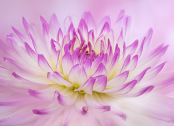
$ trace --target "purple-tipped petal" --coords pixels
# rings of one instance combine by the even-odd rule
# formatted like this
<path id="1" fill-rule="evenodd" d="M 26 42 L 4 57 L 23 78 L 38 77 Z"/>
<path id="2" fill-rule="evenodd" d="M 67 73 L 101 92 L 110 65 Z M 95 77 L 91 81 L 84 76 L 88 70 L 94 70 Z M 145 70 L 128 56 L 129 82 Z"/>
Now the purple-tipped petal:
<path id="1" fill-rule="evenodd" d="M 112 93 L 116 92 L 117 93 L 118 92 L 123 94 L 127 93 L 132 90 L 132 89 L 137 83 L 137 81 L 135 80 L 132 81 L 127 83 L 123 85 L 117 86 L 103 91 L 103 93 Z"/>
<path id="2" fill-rule="evenodd" d="M 142 95 L 147 94 L 151 92 L 153 90 L 154 86 L 150 86 L 146 87 L 142 89 L 132 92 L 129 93 L 124 95 L 120 95 L 120 97 L 137 97 Z"/>
<path id="3" fill-rule="evenodd" d="M 23 24 L 25 29 L 27 34 L 28 34 L 29 30 L 29 26 L 25 18 L 24 17 L 22 18 Z"/>
<path id="4" fill-rule="evenodd" d="M 86 44 L 88 43 L 88 28 L 84 20 L 82 19 L 81 18 L 78 28 L 80 31 L 82 35 L 83 39 L 84 39 Z"/>
<path id="5" fill-rule="evenodd" d="M 127 86 L 126 87 L 120 91 L 119 90 L 118 94 L 126 94 L 130 92 L 135 86 L 137 84 L 137 80 L 133 80 L 133 81 L 126 83 L 128 84 L 123 84 Z"/>
<path id="6" fill-rule="evenodd" d="M 100 64 L 95 72 L 92 76 L 95 77 L 101 75 L 105 75 L 106 77 L 106 69 L 104 65 L 102 64 L 104 63 L 100 63 Z"/>
<path id="7" fill-rule="evenodd" d="M 73 62 L 71 56 L 69 52 L 66 52 L 62 59 L 62 63 L 63 73 L 65 75 L 69 75 L 69 73 L 71 69 L 73 66 Z"/>
<path id="8" fill-rule="evenodd" d="M 72 84 L 63 78 L 62 77 L 58 72 L 52 72 L 54 73 L 48 72 L 47 74 L 47 78 L 55 82 L 60 85 L 63 85 L 68 87 L 72 86 Z"/>
<path id="9" fill-rule="evenodd" d="M 146 73 L 151 67 L 149 67 L 144 70 L 139 74 L 135 77 L 134 76 L 134 80 L 137 80 L 137 82 L 140 82 L 145 75 Z"/>
<path id="10" fill-rule="evenodd" d="M 96 54 L 100 54 L 101 50 L 101 47 L 104 46 L 103 52 L 104 50 L 105 52 L 105 47 L 106 43 L 105 45 L 105 39 L 103 35 L 99 37 L 96 41 L 95 46 L 94 44 L 94 49 Z M 102 44 L 103 42 L 103 46 Z"/>
<path id="11" fill-rule="evenodd" d="M 21 80 L 22 79 L 23 79 L 26 80 L 14 72 L 11 74 L 16 78 Z"/>
<path id="12" fill-rule="evenodd" d="M 51 33 L 56 35 L 59 27 L 59 24 L 56 14 L 52 14 L 52 16 L 50 20 L 49 27 L 49 29 Z"/>
<path id="13" fill-rule="evenodd" d="M 88 105 L 87 107 L 86 103 L 84 99 L 84 96 L 82 95 L 78 95 L 75 105 L 76 110 L 82 114 L 83 115 L 87 114 L 88 110 Z"/>
<path id="14" fill-rule="evenodd" d="M 147 72 L 145 75 L 144 79 L 142 80 L 149 80 L 157 75 L 163 68 L 166 63 L 165 61 L 164 63 L 162 63 L 159 65 L 153 68 L 152 68 L 148 71 Z"/>
<path id="15" fill-rule="evenodd" d="M 119 14 L 116 21 L 118 21 L 124 16 L 125 12 L 125 10 L 121 10 L 119 13 Z"/>
<path id="16" fill-rule="evenodd" d="M 85 21 L 88 27 L 88 29 L 89 31 L 93 29 L 94 30 L 96 30 L 96 25 L 93 17 L 91 13 L 92 12 L 84 12 L 83 16 L 82 17 Z"/>
<path id="17" fill-rule="evenodd" d="M 122 73 L 112 79 L 107 82 L 107 88 L 112 88 L 116 86 L 118 86 L 124 83 L 126 80 L 129 74 L 129 71 L 126 71 Z"/>
<path id="18" fill-rule="evenodd" d="M 40 54 L 38 54 L 38 64 L 40 68 L 46 72 L 52 72 L 53 71 L 49 64 L 45 58 L 44 55 Z"/>
<path id="19" fill-rule="evenodd" d="M 125 71 L 130 62 L 131 55 L 128 55 L 125 60 L 123 64 L 122 68 L 120 72 L 121 72 Z"/>
<path id="20" fill-rule="evenodd" d="M 66 93 L 66 95 L 60 94 L 58 91 L 57 94 L 58 95 L 57 98 L 58 102 L 63 106 L 67 106 L 66 107 L 70 106 L 74 104 L 77 98 L 78 94 L 79 93 L 68 91 L 70 92 Z"/>
<path id="21" fill-rule="evenodd" d="M 107 77 L 103 75 L 101 75 L 94 78 L 96 79 L 93 87 L 93 89 L 94 91 L 101 92 L 106 88 L 107 82 Z"/>
<path id="22" fill-rule="evenodd" d="M 61 29 L 62 28 L 59 28 L 57 36 L 57 40 L 59 43 L 62 48 L 63 38 L 63 33 Z"/>
<path id="23" fill-rule="evenodd" d="M 12 27 L 13 30 L 20 39 L 23 43 L 26 39 L 25 36 L 16 29 L 17 28 Z"/>
<path id="24" fill-rule="evenodd" d="M 135 55 L 130 61 L 129 65 L 128 65 L 126 70 L 132 71 L 133 70 L 136 68 L 138 61 L 138 55 Z"/>
<path id="25" fill-rule="evenodd" d="M 88 39 L 90 43 L 94 45 L 95 39 L 94 34 L 94 30 L 90 30 L 88 34 Z"/>
<path id="26" fill-rule="evenodd" d="M 95 79 L 91 77 L 84 83 L 84 84 L 77 89 L 73 91 L 81 91 L 81 90 L 87 93 L 88 94 L 92 95 L 94 83 L 95 83 Z"/>
<path id="27" fill-rule="evenodd" d="M 67 33 L 70 25 L 72 22 L 71 17 L 69 15 L 64 21 L 64 30 L 65 32 L 63 33 Z"/>
<path id="28" fill-rule="evenodd" d="M 75 51 L 74 49 L 72 56 L 73 64 L 75 65 L 80 63 L 79 60 L 79 53 L 80 49 L 76 49 Z"/>
<path id="29" fill-rule="evenodd" d="M 129 54 L 133 54 L 136 50 L 138 46 L 138 40 L 135 40 L 132 44 L 127 47 L 126 48 L 126 53 Z"/>
<path id="30" fill-rule="evenodd" d="M 104 24 L 102 29 L 99 35 L 105 35 L 110 32 L 110 27 L 108 22 L 104 22 L 106 23 Z"/>
<path id="31" fill-rule="evenodd" d="M 81 66 L 78 64 L 74 66 L 73 66 L 69 74 L 69 81 L 74 84 L 76 84 L 80 86 L 84 84 L 87 80 L 87 75 L 83 66 Z"/>
<path id="32" fill-rule="evenodd" d="M 88 94 L 84 94 L 86 95 L 84 97 L 86 102 L 90 107 L 98 109 L 104 109 L 106 111 L 110 111 L 110 106 L 103 105 L 96 101 L 98 100 L 94 99 L 94 97 Z"/>
<path id="33" fill-rule="evenodd" d="M 29 44 L 25 42 L 25 47 L 28 54 L 33 60 L 37 61 L 37 55 L 33 49 L 28 45 Z"/>

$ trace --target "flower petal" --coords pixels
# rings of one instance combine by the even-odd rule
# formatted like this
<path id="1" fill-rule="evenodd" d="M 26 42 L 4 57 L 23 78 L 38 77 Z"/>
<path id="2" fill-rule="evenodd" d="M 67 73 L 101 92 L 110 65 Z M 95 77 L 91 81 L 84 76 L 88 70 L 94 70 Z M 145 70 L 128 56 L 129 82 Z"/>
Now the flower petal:
<path id="1" fill-rule="evenodd" d="M 104 109 L 104 111 L 110 111 L 110 106 L 103 105 L 96 101 L 96 99 L 94 99 L 94 97 L 88 94 L 84 94 L 86 95 L 84 97 L 86 102 L 90 107 L 98 109 Z"/>
<path id="2" fill-rule="evenodd" d="M 62 59 L 62 66 L 64 75 L 69 75 L 69 73 L 70 71 L 73 66 L 73 62 L 71 56 L 69 52 L 66 52 Z"/>
<path id="3" fill-rule="evenodd" d="M 60 85 L 65 85 L 63 86 L 71 87 L 72 85 L 72 84 L 63 78 L 62 77 L 58 72 L 52 72 L 54 73 L 48 72 L 47 74 L 47 78 L 54 81 L 55 82 Z"/>
<path id="4" fill-rule="evenodd" d="M 73 66 L 69 74 L 69 81 L 74 84 L 76 84 L 80 86 L 84 84 L 87 80 L 87 75 L 83 66 L 81 66 L 78 64 L 74 66 Z"/>
<path id="5" fill-rule="evenodd" d="M 40 54 L 38 54 L 38 64 L 40 68 L 46 72 L 52 72 L 53 70 L 52 69 L 45 58 L 44 55 Z"/>
<path id="6" fill-rule="evenodd" d="M 74 104 L 77 98 L 78 94 L 77 92 L 69 91 L 65 89 L 66 90 L 65 93 L 67 94 L 61 94 L 58 92 L 56 92 L 58 96 L 57 97 L 58 102 L 63 106 L 67 106 L 66 107 L 70 106 Z"/>
<path id="7" fill-rule="evenodd" d="M 98 67 L 96 71 L 92 76 L 95 77 L 101 75 L 105 75 L 106 77 L 106 69 L 104 65 L 102 64 L 104 63 L 100 63 L 100 65 Z"/>
<path id="8" fill-rule="evenodd" d="M 81 90 L 91 95 L 92 95 L 94 83 L 95 83 L 95 79 L 91 77 L 84 83 L 84 84 L 77 89 L 73 91 L 81 91 Z"/>
<path id="9" fill-rule="evenodd" d="M 96 76 L 95 78 L 96 80 L 93 87 L 93 90 L 98 92 L 102 92 L 105 88 L 107 84 L 107 77 L 103 75 L 99 75 L 101 76 Z"/>
<path id="10" fill-rule="evenodd" d="M 107 88 L 112 88 L 116 86 L 118 86 L 124 83 L 126 80 L 129 74 L 129 71 L 126 71 L 122 73 L 112 79 L 107 82 Z"/>

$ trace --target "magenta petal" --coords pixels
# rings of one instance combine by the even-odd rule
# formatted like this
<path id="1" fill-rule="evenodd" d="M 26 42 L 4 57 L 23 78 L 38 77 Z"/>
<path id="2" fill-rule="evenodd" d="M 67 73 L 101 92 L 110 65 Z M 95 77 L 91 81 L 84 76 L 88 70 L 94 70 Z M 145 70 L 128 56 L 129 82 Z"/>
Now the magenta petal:
<path id="1" fill-rule="evenodd" d="M 143 50 L 144 50 L 143 53 L 146 53 L 148 50 L 150 43 L 153 33 L 153 29 L 151 28 L 150 28 L 147 33 L 144 41 Z"/>
<path id="2" fill-rule="evenodd" d="M 69 92 L 65 95 L 61 94 L 58 92 L 57 93 L 58 96 L 57 97 L 58 102 L 63 106 L 70 106 L 74 104 L 77 98 L 78 94 L 79 93 Z"/>
<path id="3" fill-rule="evenodd" d="M 40 17 L 41 22 L 45 24 L 46 28 L 49 29 L 48 26 L 48 24 L 46 20 L 41 16 Z"/>
<path id="4" fill-rule="evenodd" d="M 137 80 L 137 82 L 140 82 L 145 75 L 146 73 L 151 67 L 149 67 L 147 68 L 135 77 L 134 80 Z"/>
<path id="5" fill-rule="evenodd" d="M 88 34 L 88 38 L 90 43 L 94 45 L 95 38 L 94 35 L 94 30 L 90 30 Z"/>
<path id="6" fill-rule="evenodd" d="M 138 55 L 135 55 L 130 61 L 129 66 L 128 64 L 127 70 L 131 71 L 135 69 L 137 65 L 138 61 Z"/>
<path id="7" fill-rule="evenodd" d="M 40 54 L 38 54 L 38 64 L 41 69 L 47 72 L 52 72 L 53 70 L 52 69 L 45 58 L 44 55 Z"/>
<path id="8" fill-rule="evenodd" d="M 72 86 L 72 84 L 66 80 L 57 72 L 52 72 L 54 73 L 48 72 L 47 74 L 47 78 L 54 81 L 55 82 L 60 85 L 68 86 L 68 87 Z"/>
<path id="9" fill-rule="evenodd" d="M 75 65 L 80 63 L 79 60 L 79 50 L 81 49 L 76 49 L 75 51 L 74 49 L 72 56 L 73 64 Z"/>
<path id="10" fill-rule="evenodd" d="M 38 99 L 44 100 L 47 101 L 52 101 L 54 96 L 54 95 L 53 91 L 54 93 L 54 89 L 48 88 L 44 88 L 46 89 L 38 90 L 28 89 L 28 93 L 32 96 Z"/>
<path id="11" fill-rule="evenodd" d="M 24 70 L 22 67 L 23 66 L 14 60 L 10 58 L 4 57 L 4 61 L 7 61 L 11 63 L 17 67 L 18 68 Z"/>
<path id="12" fill-rule="evenodd" d="M 82 36 L 85 41 L 86 45 L 88 42 L 88 28 L 84 20 L 82 19 L 81 18 L 78 28 L 79 29 Z"/>
<path id="13" fill-rule="evenodd" d="M 100 33 L 100 35 L 105 35 L 110 32 L 110 27 L 108 22 L 105 22 L 105 23 Z"/>
<path id="14" fill-rule="evenodd" d="M 59 28 L 57 36 L 57 40 L 59 43 L 62 48 L 63 38 L 63 33 L 61 29 L 62 28 Z"/>
<path id="15" fill-rule="evenodd" d="M 52 114 L 56 112 L 57 114 L 63 111 L 65 108 L 66 107 L 62 106 L 59 104 L 58 103 L 56 100 L 53 100 L 49 105 L 43 108 L 39 109 L 33 109 L 33 113 L 35 114 L 42 115 L 48 114 Z"/>
<path id="16" fill-rule="evenodd" d="M 126 53 L 129 54 L 133 54 L 136 50 L 138 46 L 138 40 L 135 40 L 132 44 L 127 47 L 126 48 Z"/>
<path id="17" fill-rule="evenodd" d="M 69 74 L 69 80 L 71 83 L 75 83 L 79 85 L 79 86 L 83 85 L 86 81 L 87 79 L 87 75 L 83 66 L 81 66 L 78 64 L 74 66 L 73 66 Z"/>
<path id="18" fill-rule="evenodd" d="M 23 79 L 26 80 L 14 72 L 12 74 L 15 78 L 19 79 Z"/>
<path id="19" fill-rule="evenodd" d="M 122 73 L 112 79 L 107 82 L 107 88 L 110 88 L 121 85 L 122 84 L 125 82 L 129 74 L 129 71 L 126 71 Z"/>
<path id="20" fill-rule="evenodd" d="M 106 69 L 104 65 L 103 66 L 103 62 L 102 64 L 101 62 L 96 71 L 92 76 L 95 77 L 101 75 L 106 75 Z"/>
<path id="21" fill-rule="evenodd" d="M 95 79 L 91 77 L 82 85 L 82 86 L 75 90 L 73 91 L 77 91 L 82 90 L 91 95 L 92 95 L 94 83 L 95 83 Z"/>
<path id="22" fill-rule="evenodd" d="M 42 115 L 49 114 L 43 110 L 33 109 L 33 113 L 35 114 Z"/>
<path id="23" fill-rule="evenodd" d="M 121 10 L 118 16 L 116 21 L 118 21 L 124 16 L 125 12 L 125 10 Z"/>
<path id="24" fill-rule="evenodd" d="M 96 79 L 93 87 L 93 90 L 98 92 L 102 92 L 105 88 L 107 84 L 107 77 L 103 75 L 99 75 L 101 76 L 96 76 L 95 79 Z"/>
<path id="25" fill-rule="evenodd" d="M 159 65 L 153 68 L 152 68 L 148 71 L 147 72 L 145 75 L 144 79 L 142 80 L 149 80 L 157 75 L 163 68 L 166 63 L 165 61 L 164 63 L 162 63 Z"/>
<path id="26" fill-rule="evenodd" d="M 129 93 L 124 95 L 121 95 L 121 97 L 137 97 L 142 95 L 147 94 L 151 92 L 153 90 L 154 86 L 150 86 L 146 87 L 142 89 L 132 92 Z"/>
<path id="27" fill-rule="evenodd" d="M 25 29 L 27 34 L 28 34 L 29 30 L 29 26 L 25 18 L 24 17 L 22 18 L 23 24 Z"/>
<path id="28" fill-rule="evenodd" d="M 129 82 L 126 84 L 124 84 L 126 87 L 117 93 L 120 94 L 126 94 L 130 92 L 134 87 L 137 83 L 137 80 L 132 80 L 134 81 Z"/>
<path id="29" fill-rule="evenodd" d="M 165 53 L 167 51 L 168 45 L 165 46 L 160 48 L 158 48 L 153 52 L 155 53 L 151 53 L 146 59 L 146 61 L 145 59 L 143 63 L 145 63 L 142 65 L 147 66 L 147 65 L 153 67 L 160 59 Z"/>
<path id="30" fill-rule="evenodd" d="M 21 40 L 23 43 L 26 39 L 25 36 L 16 29 L 17 28 L 12 27 L 13 30 L 16 34 Z"/>
<path id="31" fill-rule="evenodd" d="M 110 111 L 110 106 L 103 105 L 96 101 L 98 100 L 94 99 L 94 97 L 88 94 L 84 94 L 86 95 L 84 97 L 86 102 L 90 107 L 98 109 L 104 109 L 106 111 Z"/>
<path id="32" fill-rule="evenodd" d="M 33 60 L 37 61 L 37 55 L 33 49 L 28 45 L 29 44 L 25 42 L 25 47 L 28 54 Z"/>
<path id="33" fill-rule="evenodd" d="M 88 78 L 90 75 L 90 70 L 92 63 L 92 59 L 90 58 L 88 58 L 84 63 L 83 65 L 87 74 Z"/>
<path id="34" fill-rule="evenodd" d="M 76 101 L 75 106 L 76 110 L 82 114 L 83 115 L 87 114 L 88 110 L 88 105 L 87 107 L 86 103 L 84 99 L 84 96 L 82 95 L 78 95 L 78 97 Z"/>
<path id="35" fill-rule="evenodd" d="M 62 59 L 62 63 L 63 73 L 65 75 L 69 75 L 69 73 L 71 69 L 73 66 L 73 62 L 71 56 L 69 52 L 66 52 Z"/>
<path id="36" fill-rule="evenodd" d="M 65 32 L 63 33 L 67 33 L 70 25 L 72 22 L 71 17 L 69 15 L 64 21 L 64 26 Z"/>
<path id="37" fill-rule="evenodd" d="M 84 13 L 82 17 L 85 21 L 87 25 L 89 30 L 94 29 L 92 30 L 96 30 L 96 25 L 93 17 L 91 13 L 92 12 L 84 12 Z"/>
<path id="38" fill-rule="evenodd" d="M 50 20 L 49 27 L 49 28 L 52 32 L 56 32 L 56 35 L 59 27 L 59 25 L 58 20 L 56 14 L 52 14 L 52 16 Z"/>
<path id="39" fill-rule="evenodd" d="M 121 72 L 125 71 L 130 62 L 130 59 L 131 55 L 128 55 L 125 60 L 122 67 Z"/>
<path id="40" fill-rule="evenodd" d="M 117 92 L 122 94 L 127 93 L 132 90 L 132 89 L 137 83 L 137 81 L 135 80 L 132 81 L 127 83 L 123 85 L 117 86 L 110 89 L 104 90 L 103 93 L 112 93 L 116 92 L 117 94 Z"/>
<path id="41" fill-rule="evenodd" d="M 111 21 L 109 16 L 105 16 L 101 21 L 99 25 L 97 31 L 98 29 L 98 37 L 101 32 L 103 27 L 106 22 L 109 24 L 107 24 L 110 28 L 111 24 Z"/>

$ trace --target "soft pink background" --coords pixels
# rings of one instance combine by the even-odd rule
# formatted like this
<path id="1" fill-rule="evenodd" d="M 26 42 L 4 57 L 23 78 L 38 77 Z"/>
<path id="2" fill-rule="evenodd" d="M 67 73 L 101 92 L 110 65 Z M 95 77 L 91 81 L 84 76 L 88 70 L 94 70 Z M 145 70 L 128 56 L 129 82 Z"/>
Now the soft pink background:
<path id="1" fill-rule="evenodd" d="M 118 14 L 121 9 L 125 9 L 127 15 L 132 16 L 132 24 L 131 28 L 132 34 L 131 38 L 134 39 L 142 37 L 145 32 L 151 27 L 154 29 L 154 33 L 151 46 L 153 48 L 157 46 L 158 44 L 163 43 L 170 45 L 168 51 L 163 59 L 169 61 L 164 70 L 170 71 L 174 71 L 174 12 L 174 0 L 0 0 L 0 39 L 5 40 L 5 36 L 11 32 L 11 25 L 17 28 L 24 33 L 24 29 L 22 27 L 22 15 L 26 18 L 29 23 L 35 23 L 41 30 L 41 26 L 39 16 L 42 15 L 48 20 L 52 13 L 56 13 L 59 19 L 59 22 L 62 23 L 66 16 L 70 15 L 71 16 L 75 16 L 78 18 L 80 18 L 84 11 L 91 11 L 97 23 L 98 23 L 104 15 L 109 15 L 113 24 Z"/>

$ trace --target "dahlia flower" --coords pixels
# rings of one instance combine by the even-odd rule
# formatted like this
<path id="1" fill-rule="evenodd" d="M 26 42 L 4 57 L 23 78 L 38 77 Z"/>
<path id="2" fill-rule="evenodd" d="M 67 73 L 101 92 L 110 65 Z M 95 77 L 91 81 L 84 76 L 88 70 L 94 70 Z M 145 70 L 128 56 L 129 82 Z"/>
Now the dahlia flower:
<path id="1" fill-rule="evenodd" d="M 0 125 L 3 126 L 135 126 L 172 125 L 174 114 L 174 102 L 172 97 L 167 94 L 171 91 L 174 78 L 172 74 L 159 74 L 165 65 L 167 61 L 161 62 L 160 59 L 166 52 L 168 45 L 160 45 L 154 49 L 149 49 L 149 47 L 153 32 L 151 27 L 141 39 L 141 37 L 132 42 L 128 40 L 131 20 L 131 17 L 127 16 L 123 9 L 119 14 L 115 23 L 111 26 L 110 17 L 105 16 L 97 27 L 90 11 L 84 13 L 77 26 L 71 17 L 67 17 L 64 22 L 64 26 L 60 26 L 57 18 L 54 13 L 48 23 L 42 16 L 40 17 L 43 29 L 43 33 L 39 33 L 34 24 L 29 25 L 24 17 L 22 20 L 26 33 L 19 32 L 16 28 L 12 27 L 13 33 L 6 36 L 7 43 L 0 42 L 1 53 L 4 57 L 0 62 L 0 94 L 0 107 Z"/>

